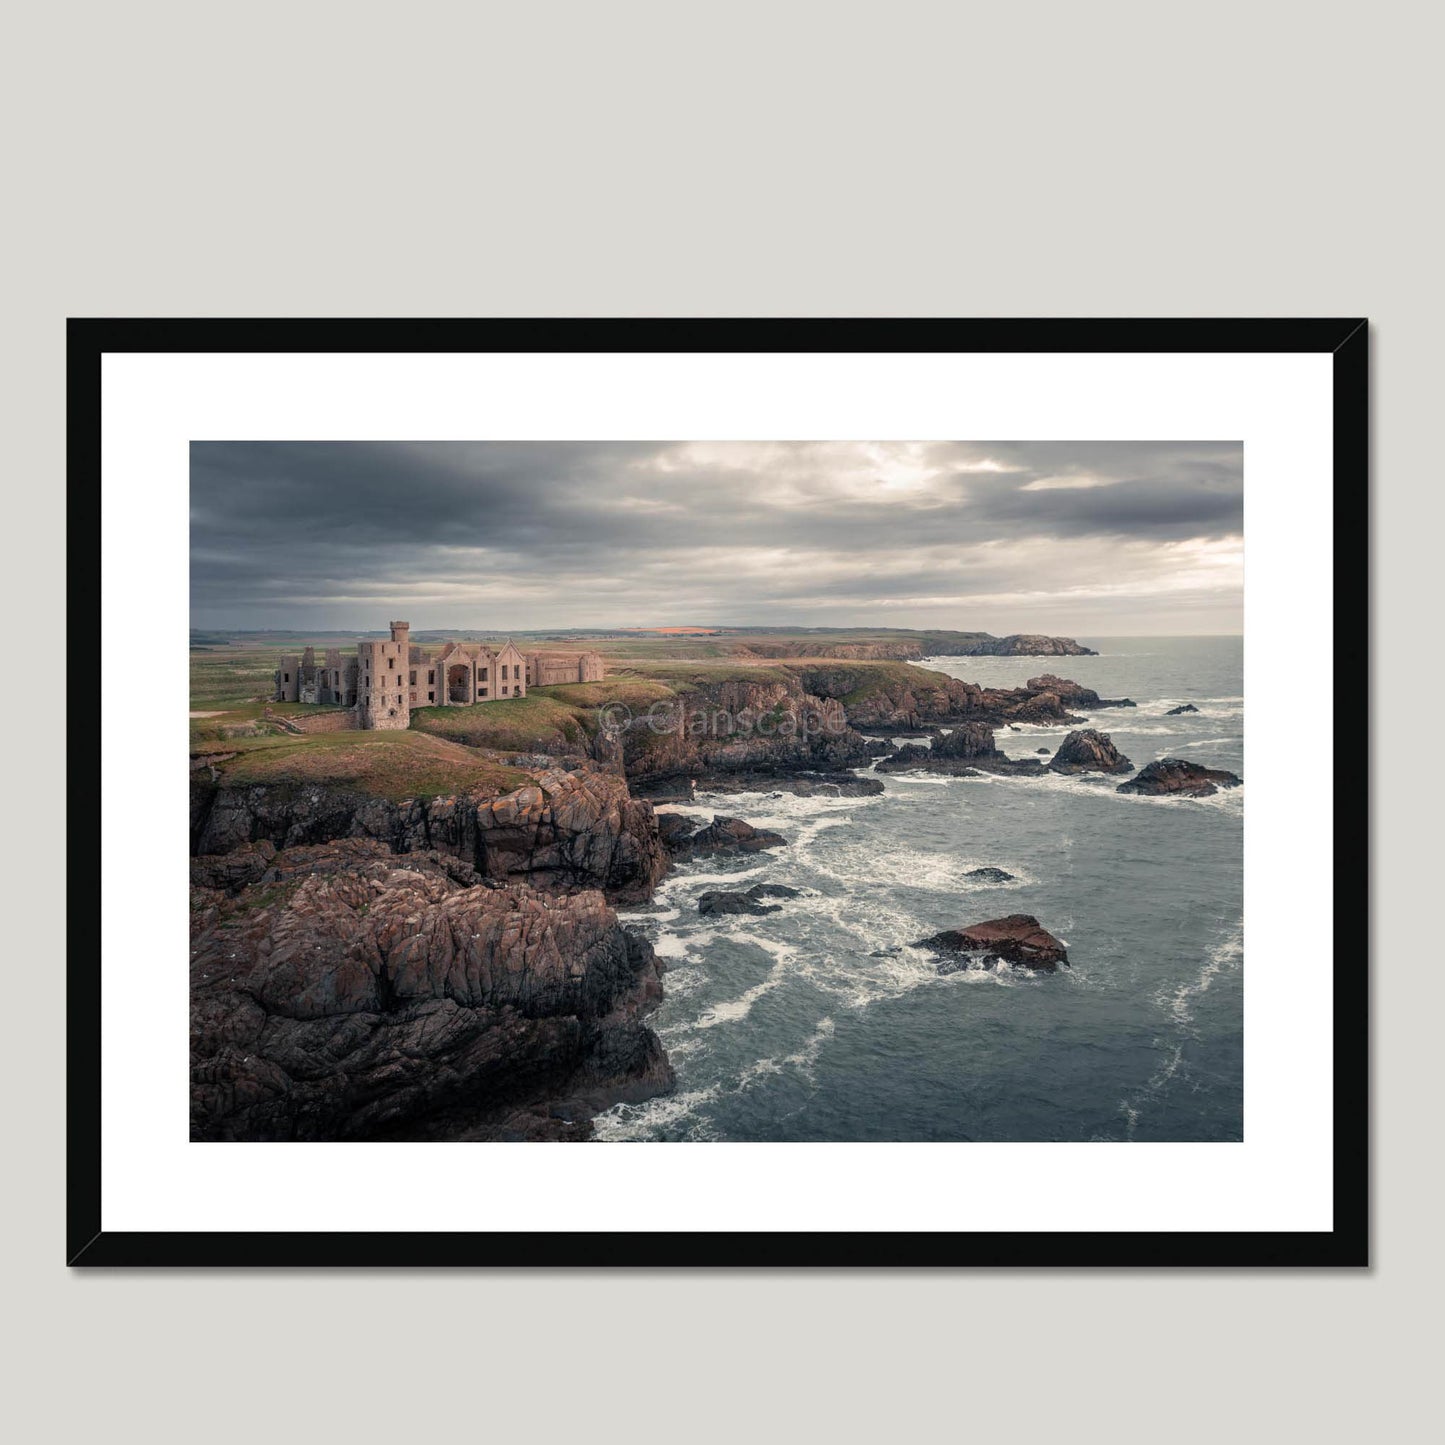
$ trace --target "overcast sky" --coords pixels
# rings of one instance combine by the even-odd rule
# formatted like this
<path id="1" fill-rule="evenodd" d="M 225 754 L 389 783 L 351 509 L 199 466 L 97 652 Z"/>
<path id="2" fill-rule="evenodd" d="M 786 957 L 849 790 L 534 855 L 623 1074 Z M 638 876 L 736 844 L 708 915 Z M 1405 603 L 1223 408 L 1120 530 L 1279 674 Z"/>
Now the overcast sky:
<path id="1" fill-rule="evenodd" d="M 1242 446 L 1227 442 L 657 442 L 217 443 L 191 445 L 191 625 L 200 628 L 370 630 L 403 616 L 417 628 L 506 629 L 691 625 L 899 626 L 1088 636 L 1242 631 Z"/>

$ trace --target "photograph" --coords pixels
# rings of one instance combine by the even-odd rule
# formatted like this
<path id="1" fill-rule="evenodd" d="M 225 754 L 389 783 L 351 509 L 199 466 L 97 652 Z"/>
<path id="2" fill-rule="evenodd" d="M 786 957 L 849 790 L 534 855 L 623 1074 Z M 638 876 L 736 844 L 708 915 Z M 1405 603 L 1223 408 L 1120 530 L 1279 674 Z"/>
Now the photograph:
<path id="1" fill-rule="evenodd" d="M 1244 1100 L 1244 442 L 1131 440 L 192 441 L 189 448 L 190 1139 L 194 1142 L 1242 1143 L 1249 1135 Z"/>

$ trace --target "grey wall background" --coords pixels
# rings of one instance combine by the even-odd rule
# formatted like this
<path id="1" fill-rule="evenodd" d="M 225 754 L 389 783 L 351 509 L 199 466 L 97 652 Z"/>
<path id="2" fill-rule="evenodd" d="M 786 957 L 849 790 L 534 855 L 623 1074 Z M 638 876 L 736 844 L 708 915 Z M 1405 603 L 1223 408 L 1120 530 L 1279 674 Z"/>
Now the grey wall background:
<path id="1" fill-rule="evenodd" d="M 1079 1438 L 1155 1440 L 1411 1438 L 1434 1413 L 1426 1355 L 1437 1266 L 1439 961 L 1419 941 L 1432 922 L 1431 798 L 1416 775 L 1439 672 L 1422 630 L 1436 619 L 1440 364 L 1437 18 L 1414 4 L 1029 5 L 823 4 L 161 4 L 34 6 L 8 21 L 9 79 L 1 94 L 10 208 L 4 366 L 8 616 L 58 640 L 64 446 L 63 319 L 67 314 L 1371 315 L 1375 324 L 1375 674 L 1401 682 L 1397 708 L 1376 702 L 1376 1268 L 1368 1275 L 557 1276 L 68 1275 L 62 1268 L 61 973 L 64 829 L 85 826 L 86 798 L 61 806 L 58 739 L 37 702 L 12 726 L 7 881 L 26 902 L 13 917 L 4 1070 L 8 1156 L 7 1296 L 14 1321 L 12 1411 L 26 1440 L 102 1439 L 131 1429 L 153 1440 L 464 1438 Z M 1300 986 L 1320 986 L 1322 918 L 1301 920 Z M 1301 726 L 1324 705 L 1302 698 Z"/>

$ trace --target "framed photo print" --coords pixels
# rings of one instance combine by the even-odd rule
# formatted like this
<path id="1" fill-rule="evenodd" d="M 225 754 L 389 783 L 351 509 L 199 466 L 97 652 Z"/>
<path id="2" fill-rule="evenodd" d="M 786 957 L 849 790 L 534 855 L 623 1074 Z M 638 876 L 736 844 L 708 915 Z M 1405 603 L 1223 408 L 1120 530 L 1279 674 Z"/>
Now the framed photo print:
<path id="1" fill-rule="evenodd" d="M 99 636 L 98 728 L 71 732 L 71 786 L 100 786 L 100 831 L 71 841 L 69 1260 L 87 1265 L 1365 1265 L 1368 1256 L 1366 803 L 1354 707 L 1347 755 L 1335 751 L 1336 658 L 1360 676 L 1366 647 L 1367 325 L 1360 320 L 745 320 L 249 321 L 73 320 L 69 336 L 70 595 L 75 627 Z"/>

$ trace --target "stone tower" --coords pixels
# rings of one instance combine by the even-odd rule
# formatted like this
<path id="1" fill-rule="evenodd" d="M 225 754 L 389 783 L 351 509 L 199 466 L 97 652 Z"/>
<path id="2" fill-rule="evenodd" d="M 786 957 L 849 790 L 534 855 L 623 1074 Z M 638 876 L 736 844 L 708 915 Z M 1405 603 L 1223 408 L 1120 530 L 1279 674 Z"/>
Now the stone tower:
<path id="1" fill-rule="evenodd" d="M 406 729 L 409 725 L 409 691 L 407 681 L 410 650 L 408 621 L 392 621 L 390 625 L 390 641 L 361 640 L 358 647 L 357 709 L 360 726 L 366 729 Z"/>

